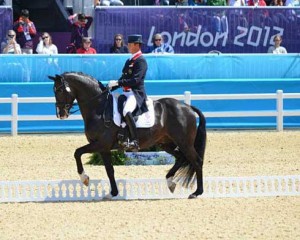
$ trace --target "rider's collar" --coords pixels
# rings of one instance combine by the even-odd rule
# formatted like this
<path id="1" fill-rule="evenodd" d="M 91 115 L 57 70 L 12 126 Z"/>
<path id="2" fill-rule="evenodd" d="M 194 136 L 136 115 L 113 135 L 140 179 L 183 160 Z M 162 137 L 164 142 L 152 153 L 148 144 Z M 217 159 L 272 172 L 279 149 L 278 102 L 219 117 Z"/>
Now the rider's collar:
<path id="1" fill-rule="evenodd" d="M 136 52 L 134 55 L 133 53 L 130 59 L 130 60 L 134 60 L 138 58 L 138 57 L 142 55 L 142 53 L 143 52 L 140 51 Z"/>

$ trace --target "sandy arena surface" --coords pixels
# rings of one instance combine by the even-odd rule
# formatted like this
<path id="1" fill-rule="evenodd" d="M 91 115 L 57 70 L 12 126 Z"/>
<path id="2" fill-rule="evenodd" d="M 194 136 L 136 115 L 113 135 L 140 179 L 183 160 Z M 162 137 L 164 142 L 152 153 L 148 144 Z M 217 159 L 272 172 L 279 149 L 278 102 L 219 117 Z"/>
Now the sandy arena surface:
<path id="1" fill-rule="evenodd" d="M 27 240 L 85 239 L 89 240 L 112 239 L 137 240 L 160 239 L 195 239 L 199 240 L 208 239 L 283 239 L 300 239 L 300 196 L 296 197 L 279 197 L 204 199 L 199 198 L 194 200 L 183 199 L 179 200 L 153 200 L 98 202 L 46 203 L 0 203 L 0 240 Z M 207 149 L 204 166 L 204 176 L 211 176 L 300 175 L 300 131 L 286 131 L 282 132 L 268 131 L 208 131 Z M 75 149 L 87 143 L 83 134 L 64 135 L 22 135 L 14 137 L 0 135 L 0 181 L 9 180 L 49 180 L 78 179 L 75 162 L 73 155 Z M 116 178 L 163 178 L 170 166 L 116 166 L 115 171 Z M 84 165 L 86 171 L 92 179 L 108 179 L 103 166 L 96 166 Z M 84 163 L 88 162 L 88 155 L 83 158 Z"/>

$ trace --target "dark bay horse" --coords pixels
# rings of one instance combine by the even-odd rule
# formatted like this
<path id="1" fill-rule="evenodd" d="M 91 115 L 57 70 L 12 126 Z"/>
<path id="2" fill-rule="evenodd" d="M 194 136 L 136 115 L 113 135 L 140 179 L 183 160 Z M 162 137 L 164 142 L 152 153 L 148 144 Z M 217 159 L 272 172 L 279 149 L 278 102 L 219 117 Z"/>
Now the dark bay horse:
<path id="1" fill-rule="evenodd" d="M 196 191 L 189 196 L 189 198 L 195 198 L 203 193 L 203 176 L 202 169 L 206 143 L 206 121 L 204 116 L 201 111 L 194 107 L 190 106 L 172 98 L 162 98 L 154 102 L 155 120 L 154 126 L 150 128 L 138 128 L 138 137 L 141 150 L 155 145 L 160 147 L 167 152 L 174 156 L 176 160 L 174 165 L 168 172 L 166 176 L 168 186 L 171 192 L 174 192 L 176 185 L 176 179 L 185 179 L 180 183 L 185 187 L 189 187 L 195 178 L 197 184 Z M 65 119 L 70 115 L 70 111 L 76 99 L 84 121 L 85 130 L 85 134 L 89 143 L 77 149 L 74 154 L 77 166 L 77 170 L 80 176 L 81 180 L 85 185 L 89 185 L 89 177 L 85 174 L 81 160 L 81 156 L 86 153 L 98 153 L 102 156 L 111 187 L 110 197 L 118 196 L 118 190 L 115 179 L 114 170 L 111 159 L 111 149 L 120 149 L 118 142 L 118 133 L 122 129 L 113 123 L 108 126 L 103 116 L 107 105 L 108 97 L 111 93 L 103 84 L 92 77 L 82 73 L 68 72 L 61 75 L 49 76 L 50 79 L 54 80 L 54 92 L 56 100 L 56 113 L 58 118 Z M 195 113 L 199 116 L 199 123 L 198 128 Z"/>

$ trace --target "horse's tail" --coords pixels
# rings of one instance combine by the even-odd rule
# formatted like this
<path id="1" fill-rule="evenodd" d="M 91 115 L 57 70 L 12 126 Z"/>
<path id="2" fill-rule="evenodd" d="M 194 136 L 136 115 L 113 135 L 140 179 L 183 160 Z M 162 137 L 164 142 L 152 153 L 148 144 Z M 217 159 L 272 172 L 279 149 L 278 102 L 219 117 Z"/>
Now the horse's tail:
<path id="1" fill-rule="evenodd" d="M 194 146 L 196 150 L 202 161 L 204 160 L 204 157 L 206 145 L 206 121 L 205 117 L 201 111 L 195 107 L 193 106 L 191 106 L 191 107 L 195 113 L 196 112 L 199 117 L 199 124 L 197 130 L 196 138 L 195 139 Z M 203 163 L 204 162 L 200 163 L 203 164 Z"/>
<path id="2" fill-rule="evenodd" d="M 194 147 L 199 156 L 198 160 L 201 168 L 203 164 L 206 145 L 206 121 L 205 117 L 201 111 L 195 107 L 194 106 L 190 106 L 195 113 L 199 116 L 199 124 L 197 128 L 197 131 L 194 143 Z M 183 187 L 187 187 L 187 188 L 192 185 L 189 185 L 194 182 L 196 176 L 196 172 L 195 169 L 191 163 L 184 158 L 182 158 L 183 162 L 182 162 L 180 167 L 176 173 L 175 174 L 175 178 L 179 179 L 184 178 L 182 185 Z"/>

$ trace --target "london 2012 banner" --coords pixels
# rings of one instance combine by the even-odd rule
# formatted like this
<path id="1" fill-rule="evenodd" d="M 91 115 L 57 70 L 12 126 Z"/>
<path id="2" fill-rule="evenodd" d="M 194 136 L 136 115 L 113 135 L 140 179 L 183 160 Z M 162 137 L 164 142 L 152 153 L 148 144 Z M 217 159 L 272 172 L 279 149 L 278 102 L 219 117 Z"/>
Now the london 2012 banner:
<path id="1" fill-rule="evenodd" d="M 300 8 L 276 7 L 245 7 L 239 8 L 225 7 L 221 8 L 217 7 L 144 7 L 135 7 L 137 8 L 126 7 L 120 8 L 114 7 L 108 8 L 96 8 L 95 13 L 95 46 L 99 53 L 108 53 L 110 47 L 113 43 L 114 35 L 120 33 L 124 35 L 125 40 L 128 35 L 133 34 L 142 34 L 144 43 L 143 50 L 147 53 L 147 48 L 153 44 L 152 40 L 154 33 L 161 33 L 165 42 L 173 46 L 175 53 L 207 53 L 215 50 L 225 53 L 266 53 L 268 49 L 273 44 L 273 37 L 278 34 L 282 36 L 283 40 L 282 45 L 286 48 L 289 53 L 298 53 L 300 50 Z"/>

